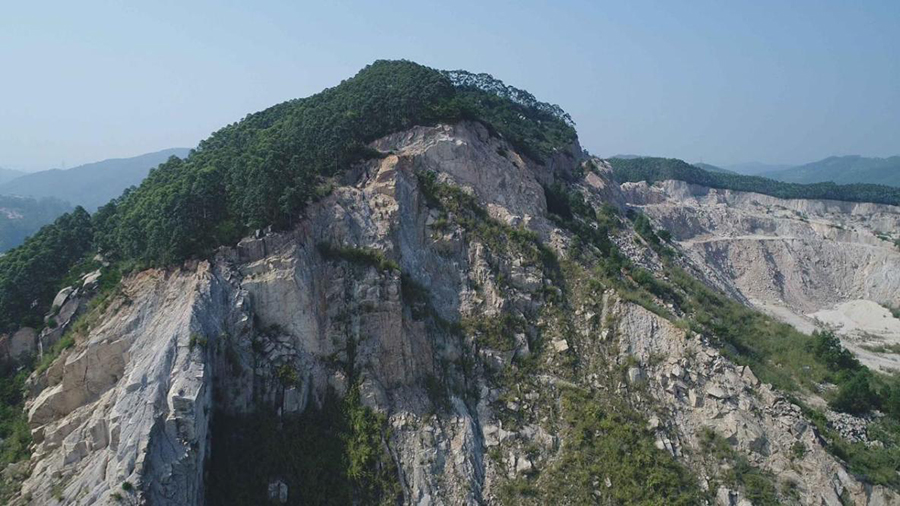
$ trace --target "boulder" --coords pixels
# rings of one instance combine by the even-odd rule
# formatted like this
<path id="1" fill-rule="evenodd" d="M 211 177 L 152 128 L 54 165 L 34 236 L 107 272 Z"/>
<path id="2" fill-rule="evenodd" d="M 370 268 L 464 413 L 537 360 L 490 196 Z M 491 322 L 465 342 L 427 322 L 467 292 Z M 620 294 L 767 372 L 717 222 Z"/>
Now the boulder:
<path id="1" fill-rule="evenodd" d="M 288 486 L 283 480 L 276 480 L 268 484 L 268 497 L 270 501 L 281 504 L 286 504 L 288 500 Z"/>
<path id="2" fill-rule="evenodd" d="M 58 292 L 54 299 L 52 303 L 52 308 L 57 309 L 61 308 L 68 298 L 70 294 L 74 291 L 74 287 L 69 286 L 62 289 Z"/>
<path id="3" fill-rule="evenodd" d="M 37 334 L 34 328 L 24 327 L 19 329 L 11 334 L 0 337 L 0 352 L 6 359 L 16 359 L 36 353 L 37 348 Z"/>

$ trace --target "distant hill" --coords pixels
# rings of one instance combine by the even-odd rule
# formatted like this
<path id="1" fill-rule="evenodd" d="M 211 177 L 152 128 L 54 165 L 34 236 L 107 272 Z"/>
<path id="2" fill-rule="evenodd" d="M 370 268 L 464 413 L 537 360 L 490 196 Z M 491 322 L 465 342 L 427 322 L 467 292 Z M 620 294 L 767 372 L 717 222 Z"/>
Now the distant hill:
<path id="1" fill-rule="evenodd" d="M 66 212 L 73 210 L 71 205 L 58 199 L 50 198 L 37 199 L 24 197 L 6 196 L 0 195 L 0 252 L 4 252 L 22 243 L 25 238 Z"/>
<path id="2" fill-rule="evenodd" d="M 714 172 L 723 173 L 736 174 L 736 172 L 713 165 L 700 162 L 692 164 L 696 167 L 700 168 L 709 172 Z"/>
<path id="3" fill-rule="evenodd" d="M 870 202 L 900 206 L 900 188 L 883 185 L 865 184 L 858 183 L 843 185 L 827 182 L 807 184 L 790 183 L 762 177 L 707 171 L 678 159 L 671 159 L 646 157 L 631 159 L 609 159 L 613 172 L 613 176 L 619 183 L 645 181 L 652 184 L 657 181 L 678 180 L 707 187 L 759 193 L 787 199 L 819 199 L 858 202 Z"/>
<path id="4" fill-rule="evenodd" d="M 786 182 L 801 183 L 805 184 L 830 181 L 840 184 L 849 184 L 858 183 L 879 184 L 900 187 L 900 155 L 887 158 L 873 158 L 855 155 L 851 156 L 834 156 L 815 162 L 787 169 L 767 172 L 759 175 Z"/>
<path id="5" fill-rule="evenodd" d="M 65 170 L 54 169 L 23 175 L 0 185 L 0 195 L 11 195 L 37 197 L 49 197 L 66 201 L 74 205 L 79 205 L 92 212 L 102 205 L 121 194 L 126 188 L 141 183 L 151 169 L 173 156 L 183 158 L 187 156 L 190 150 L 186 148 L 172 148 L 131 158 L 111 159 L 84 165 Z"/>
<path id="6" fill-rule="evenodd" d="M 701 162 L 691 164 L 694 166 L 710 172 L 727 173 L 735 174 L 734 171 L 717 166 Z M 647 159 L 654 159 L 658 157 L 629 154 L 619 154 L 609 158 L 611 159 L 630 160 Z"/>
<path id="7" fill-rule="evenodd" d="M 747 162 L 743 163 L 735 164 L 725 166 L 724 168 L 740 174 L 751 175 L 760 175 L 764 173 L 782 170 L 792 167 L 792 165 L 786 164 L 771 164 L 759 162 Z"/>
<path id="8" fill-rule="evenodd" d="M 2 184 L 22 176 L 27 173 L 21 171 L 0 167 L 0 184 Z"/>

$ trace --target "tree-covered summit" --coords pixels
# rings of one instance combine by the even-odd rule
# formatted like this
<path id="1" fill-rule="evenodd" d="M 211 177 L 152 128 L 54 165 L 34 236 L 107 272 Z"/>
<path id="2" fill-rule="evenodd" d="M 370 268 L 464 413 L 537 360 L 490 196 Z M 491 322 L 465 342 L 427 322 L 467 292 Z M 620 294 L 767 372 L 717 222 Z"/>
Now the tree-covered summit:
<path id="1" fill-rule="evenodd" d="M 96 216 L 98 246 L 113 257 L 155 264 L 173 263 L 237 239 L 249 230 L 269 225 L 288 227 L 306 203 L 315 197 L 319 182 L 371 154 L 366 144 L 380 137 L 409 127 L 468 119 L 480 121 L 518 147 L 538 162 L 577 139 L 569 117 L 557 109 L 536 101 L 515 100 L 497 91 L 509 89 L 500 84 L 498 88 L 483 88 L 474 83 L 456 83 L 445 73 L 407 61 L 377 61 L 338 85 L 310 97 L 289 101 L 249 116 L 214 133 L 184 160 L 172 159 L 153 171 L 140 186 L 100 210 Z"/>
<path id="2" fill-rule="evenodd" d="M 136 266 L 172 264 L 234 242 L 253 229 L 269 226 L 289 227 L 307 203 L 321 193 L 325 179 L 350 167 L 354 162 L 376 155 L 366 144 L 385 135 L 415 126 L 465 120 L 482 121 L 495 135 L 500 135 L 538 163 L 577 140 L 571 119 L 561 108 L 537 101 L 530 93 L 507 86 L 485 73 L 468 80 L 461 71 L 446 73 L 407 61 L 376 61 L 353 77 L 315 95 L 278 104 L 216 131 L 184 159 L 173 157 L 152 171 L 139 187 L 131 188 L 89 217 L 83 210 L 64 216 L 35 235 L 30 241 L 0 257 L 0 327 L 7 329 L 38 319 L 69 268 L 94 251 L 100 251 L 107 259 Z M 54 258 L 50 264 L 41 259 Z"/>
<path id="3" fill-rule="evenodd" d="M 739 174 L 707 171 L 677 159 L 647 157 L 629 158 L 630 159 L 614 158 L 608 160 L 613 169 L 613 176 L 619 183 L 645 181 L 651 184 L 658 181 L 677 180 L 712 188 L 759 193 L 786 199 L 816 199 L 900 205 L 900 189 L 883 185 L 863 184 L 838 185 L 830 182 L 809 184 L 788 183 L 757 176 L 748 176 Z"/>

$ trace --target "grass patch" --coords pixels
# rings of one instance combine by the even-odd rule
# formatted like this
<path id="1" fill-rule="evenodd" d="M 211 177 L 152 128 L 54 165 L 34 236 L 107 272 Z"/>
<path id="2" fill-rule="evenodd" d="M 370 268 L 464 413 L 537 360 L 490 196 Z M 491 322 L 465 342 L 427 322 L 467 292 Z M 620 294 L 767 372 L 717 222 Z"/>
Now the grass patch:
<path id="1" fill-rule="evenodd" d="M 565 442 L 558 458 L 536 478 L 519 480 L 504 490 L 504 504 L 530 503 L 537 504 L 611 504 L 631 505 L 644 504 L 689 505 L 702 504 L 704 497 L 698 486 L 696 477 L 664 451 L 655 448 L 653 434 L 646 429 L 646 420 L 620 401 L 611 398 L 601 399 L 581 390 L 567 389 L 562 392 L 561 407 L 562 437 Z M 608 478 L 610 482 L 609 488 L 604 482 Z"/>
<path id="2" fill-rule="evenodd" d="M 478 343 L 485 348 L 501 351 L 508 351 L 514 349 L 516 343 L 515 334 L 524 332 L 526 323 L 524 319 L 507 313 L 502 313 L 500 316 L 491 317 L 465 318 L 461 323 L 464 332 L 475 335 Z"/>

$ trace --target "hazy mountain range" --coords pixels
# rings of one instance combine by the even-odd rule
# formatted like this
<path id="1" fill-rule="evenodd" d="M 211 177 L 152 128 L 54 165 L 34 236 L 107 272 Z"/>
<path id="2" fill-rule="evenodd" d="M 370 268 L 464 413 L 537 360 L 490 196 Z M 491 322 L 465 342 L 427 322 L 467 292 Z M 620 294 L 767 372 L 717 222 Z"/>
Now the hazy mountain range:
<path id="1" fill-rule="evenodd" d="M 81 206 L 91 212 L 121 194 L 128 187 L 140 184 L 152 168 L 167 160 L 172 156 L 186 157 L 190 150 L 185 148 L 173 148 L 129 158 L 111 159 L 84 165 L 65 170 L 55 169 L 31 173 L 26 173 L 10 169 L 0 168 L 0 253 L 22 243 L 24 239 L 62 214 L 71 210 L 76 206 Z"/>
<path id="2" fill-rule="evenodd" d="M 782 170 L 792 167 L 790 164 L 774 164 L 753 161 L 722 166 L 727 169 L 736 173 L 748 175 L 758 175 L 764 173 Z"/>
<path id="3" fill-rule="evenodd" d="M 0 167 L 0 184 L 2 184 L 27 174 L 24 172 L 8 168 Z"/>
<path id="4" fill-rule="evenodd" d="M 738 172 L 709 164 L 699 162 L 692 165 L 711 172 L 732 173 L 736 173 Z"/>
<path id="5" fill-rule="evenodd" d="M 186 157 L 190 150 L 186 148 L 172 148 L 129 158 L 109 159 L 64 170 L 54 169 L 26 174 L 0 184 L 0 195 L 11 195 L 37 197 L 53 197 L 70 203 L 74 206 L 80 205 L 91 212 L 119 195 L 128 187 L 139 184 L 146 176 L 150 170 L 173 156 Z"/>
<path id="6" fill-rule="evenodd" d="M 749 162 L 720 166 L 699 162 L 693 163 L 692 165 L 711 172 L 730 173 L 759 176 L 785 182 L 807 184 L 831 181 L 838 184 L 866 183 L 900 187 L 900 155 L 884 158 L 850 155 L 848 156 L 833 156 L 817 161 L 797 166 L 782 164 L 770 164 L 759 162 Z M 609 158 L 626 159 L 647 158 L 643 155 L 621 154 Z"/>
<path id="7" fill-rule="evenodd" d="M 835 156 L 796 167 L 773 171 L 764 172 L 758 175 L 786 182 L 801 183 L 813 183 L 831 181 L 839 184 L 860 183 L 882 184 L 892 186 L 900 186 L 900 155 L 886 158 L 873 158 L 854 155 L 852 156 Z"/>
<path id="8" fill-rule="evenodd" d="M 720 167 L 704 163 L 693 163 L 698 167 L 713 172 L 728 172 L 760 176 L 785 182 L 807 184 L 823 182 L 833 182 L 839 184 L 866 183 L 900 187 L 900 155 L 886 158 L 865 157 L 857 155 L 835 156 L 798 166 L 769 165 L 756 162 Z"/>

